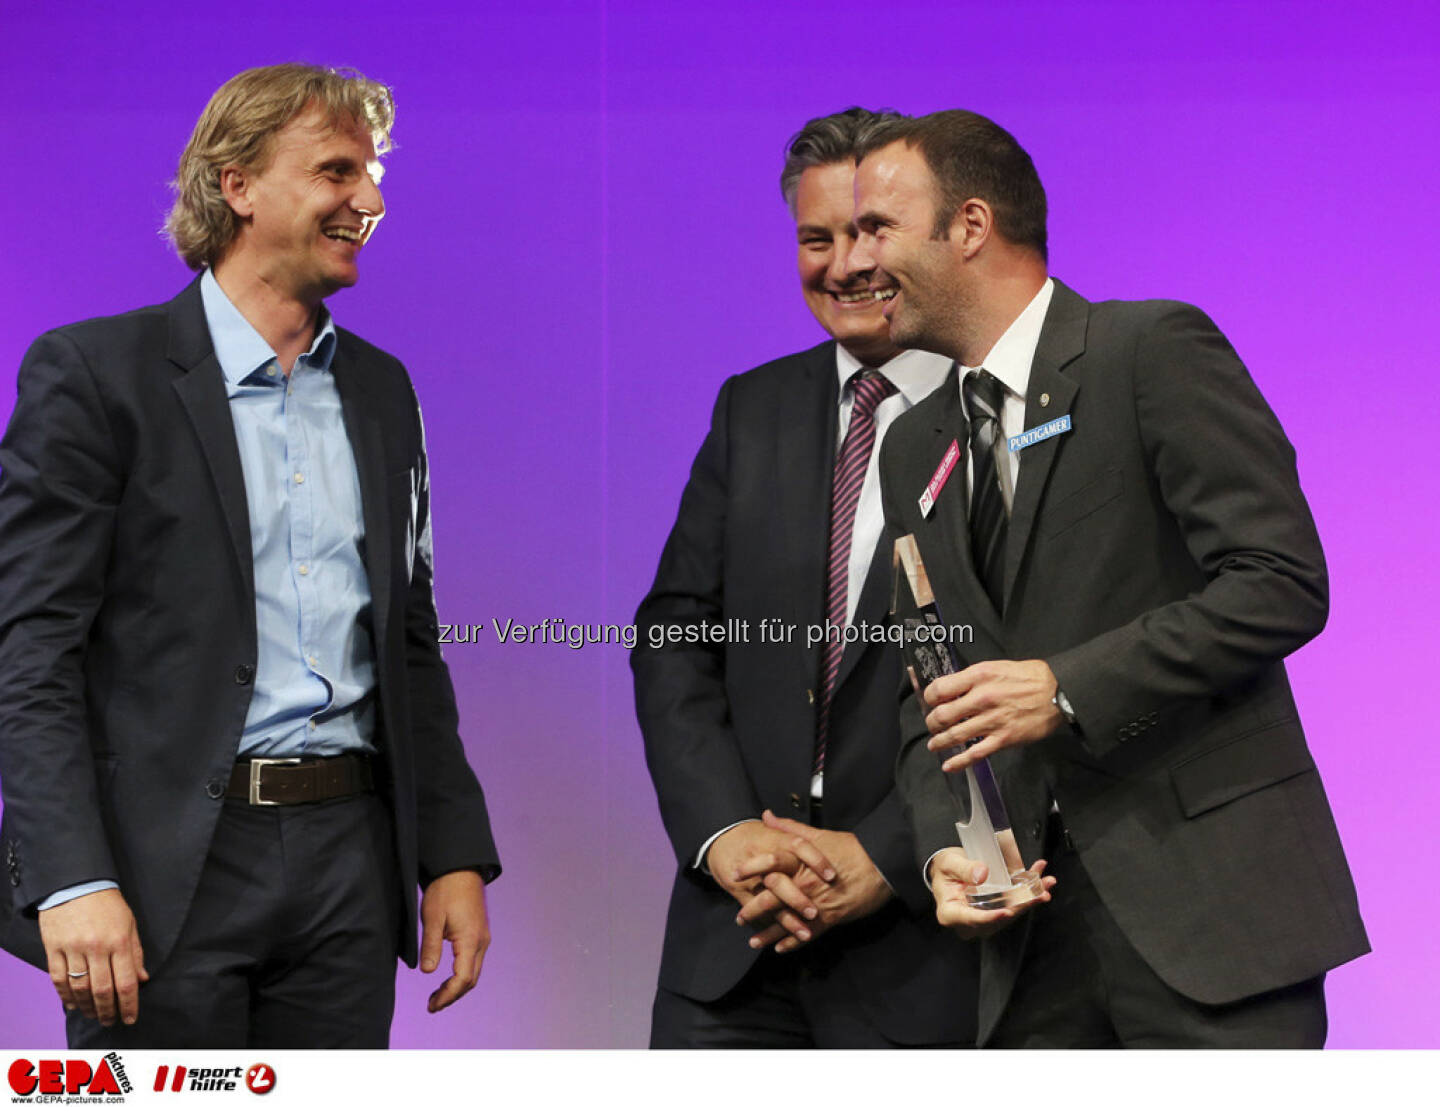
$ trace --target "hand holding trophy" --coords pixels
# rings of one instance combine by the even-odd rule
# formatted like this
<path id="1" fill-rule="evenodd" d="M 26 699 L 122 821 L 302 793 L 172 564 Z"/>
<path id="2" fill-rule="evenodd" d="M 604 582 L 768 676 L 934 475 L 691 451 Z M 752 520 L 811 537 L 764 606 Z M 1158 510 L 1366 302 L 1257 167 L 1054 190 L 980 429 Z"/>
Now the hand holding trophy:
<path id="1" fill-rule="evenodd" d="M 1046 888 L 1039 870 L 1026 868 L 1008 818 L 995 774 L 987 759 L 969 765 L 961 774 L 944 774 L 957 811 L 956 829 L 967 859 L 985 865 L 986 875 L 982 884 L 966 886 L 966 899 L 973 909 L 991 911 L 1015 908 L 1045 897 Z M 923 697 L 924 688 L 938 677 L 958 672 L 962 668 L 949 643 L 949 628 L 941 618 L 914 535 L 906 535 L 895 542 L 891 616 L 901 625 L 904 664 L 917 696 Z"/>

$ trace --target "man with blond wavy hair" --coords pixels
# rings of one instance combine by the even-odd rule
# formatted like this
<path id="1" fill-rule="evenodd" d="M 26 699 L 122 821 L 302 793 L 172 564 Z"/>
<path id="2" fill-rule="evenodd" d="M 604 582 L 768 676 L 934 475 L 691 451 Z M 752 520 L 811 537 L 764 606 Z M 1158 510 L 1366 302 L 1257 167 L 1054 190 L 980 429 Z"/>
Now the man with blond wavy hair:
<path id="1" fill-rule="evenodd" d="M 394 957 L 434 972 L 449 941 L 454 969 L 428 1003 L 437 1012 L 474 987 L 489 938 L 483 887 L 500 872 L 482 793 L 459 741 L 454 693 L 437 643 L 426 454 L 418 404 L 400 362 L 336 325 L 323 301 L 358 280 L 357 258 L 386 210 L 377 184 L 395 110 L 389 89 L 356 73 L 292 64 L 243 71 L 215 92 L 181 157 L 167 233 L 197 278 L 172 302 L 52 330 L 34 342 L 19 371 L 17 402 L 0 451 L 0 781 L 9 897 L 0 897 L 0 941 L 49 973 L 66 1010 L 70 1047 L 385 1047 L 394 1003 Z M 417 947 L 415 884 L 424 886 Z"/>

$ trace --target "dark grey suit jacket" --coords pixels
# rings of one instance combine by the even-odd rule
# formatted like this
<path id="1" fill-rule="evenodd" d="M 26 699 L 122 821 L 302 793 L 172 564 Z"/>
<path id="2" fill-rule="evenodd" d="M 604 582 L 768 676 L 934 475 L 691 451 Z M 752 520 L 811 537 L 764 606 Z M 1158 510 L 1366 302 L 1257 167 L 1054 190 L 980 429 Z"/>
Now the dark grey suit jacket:
<path id="1" fill-rule="evenodd" d="M 768 809 L 808 821 L 820 649 L 805 646 L 805 626 L 823 623 L 831 484 L 838 398 L 835 343 L 828 342 L 728 380 L 719 393 L 710 430 L 695 462 L 652 587 L 636 615 L 640 641 L 632 655 L 638 715 L 663 818 L 678 860 L 660 969 L 662 987 L 702 1001 L 716 1000 L 734 987 L 758 957 L 734 923 L 736 903 L 693 863 L 703 843 L 716 831 Z M 843 965 L 879 1030 L 900 1043 L 968 1041 L 975 1031 L 975 952 L 936 925 L 932 902 L 913 862 L 914 844 L 894 788 L 898 651 L 876 644 L 854 643 L 842 655 L 827 744 L 824 826 L 854 832 L 899 896 L 878 914 L 823 935 L 815 949 L 843 950 Z M 749 644 L 650 647 L 649 628 L 716 623 L 742 619 L 750 628 Z M 883 625 L 888 607 L 889 559 L 876 553 L 858 603 L 856 621 Z M 794 642 L 778 645 L 759 642 L 760 621 L 767 619 L 798 627 Z"/>
<path id="2" fill-rule="evenodd" d="M 0 896 L 0 936 L 5 948 L 43 966 L 33 906 L 55 890 L 93 879 L 116 880 L 135 914 L 149 965 L 163 963 L 180 930 L 204 864 L 246 717 L 257 654 L 251 540 L 243 477 L 223 380 L 209 337 L 197 279 L 169 303 L 60 328 L 35 341 L 19 370 L 17 403 L 0 450 L 0 777 L 8 895 Z M 394 824 L 404 928 L 399 945 L 407 964 L 416 961 L 414 885 L 448 871 L 474 867 L 492 878 L 499 870 L 482 793 L 459 742 L 453 688 L 439 651 L 431 581 L 428 474 L 418 409 L 408 376 L 397 360 L 341 329 L 333 366 L 361 489 L 379 701 L 377 737 Z"/>
<path id="3" fill-rule="evenodd" d="M 1050 796 L 1056 799 L 1088 873 L 1123 932 L 1162 980 L 1195 1000 L 1215 1005 L 1307 979 L 1369 950 L 1345 857 L 1296 712 L 1281 660 L 1324 627 L 1328 600 L 1324 557 L 1298 481 L 1292 447 L 1234 351 L 1205 314 L 1173 301 L 1089 303 L 1057 282 L 1033 363 L 1026 406 L 1027 429 L 1070 414 L 1074 429 L 1023 449 L 1008 539 L 1003 620 L 997 614 L 970 563 L 963 456 L 927 518 L 916 503 L 952 439 L 966 448 L 965 419 L 954 377 L 890 428 L 881 459 L 889 537 L 914 532 L 944 619 L 974 626 L 974 644 L 960 649 L 965 664 L 993 658 L 1045 659 L 1074 707 L 1079 723 L 1039 743 L 1003 751 L 993 759 L 1027 863 L 1037 859 Z M 899 783 L 916 830 L 920 859 L 956 842 L 952 807 L 914 695 L 903 697 Z M 981 1039 L 997 1023 L 1023 952 L 1027 927 L 1018 925 L 983 944 Z"/>

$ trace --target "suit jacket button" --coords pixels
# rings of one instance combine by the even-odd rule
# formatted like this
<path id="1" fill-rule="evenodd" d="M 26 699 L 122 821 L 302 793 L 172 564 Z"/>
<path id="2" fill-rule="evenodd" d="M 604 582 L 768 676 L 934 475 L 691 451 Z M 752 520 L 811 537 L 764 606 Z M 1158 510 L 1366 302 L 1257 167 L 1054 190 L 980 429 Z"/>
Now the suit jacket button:
<path id="1" fill-rule="evenodd" d="M 802 799 L 798 793 L 791 793 L 789 796 L 789 801 L 792 808 L 798 810 L 802 808 Z"/>
<path id="2" fill-rule="evenodd" d="M 206 795 L 213 800 L 217 800 L 222 798 L 226 791 L 226 784 L 217 778 L 211 778 L 206 785 Z"/>
<path id="3" fill-rule="evenodd" d="M 1118 741 L 1123 742 L 1129 738 L 1125 728 L 1121 728 L 1118 732 Z"/>
<path id="4" fill-rule="evenodd" d="M 254 666 L 242 663 L 235 668 L 234 675 L 235 683 L 242 686 L 250 684 L 254 677 Z"/>
<path id="5" fill-rule="evenodd" d="M 18 872 L 12 872 L 10 878 L 10 882 L 13 887 L 18 887 L 20 884 L 20 877 Z"/>

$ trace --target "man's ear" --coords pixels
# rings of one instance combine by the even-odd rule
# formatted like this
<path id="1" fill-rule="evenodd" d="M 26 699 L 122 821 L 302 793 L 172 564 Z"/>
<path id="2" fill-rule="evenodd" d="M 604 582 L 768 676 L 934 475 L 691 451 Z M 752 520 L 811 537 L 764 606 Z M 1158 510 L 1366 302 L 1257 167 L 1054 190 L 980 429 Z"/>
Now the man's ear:
<path id="1" fill-rule="evenodd" d="M 974 257 L 991 237 L 995 230 L 993 211 L 984 199 L 972 198 L 964 202 L 957 213 L 950 231 L 952 240 L 958 240 L 964 257 L 968 260 Z"/>
<path id="2" fill-rule="evenodd" d="M 253 176 L 244 168 L 233 164 L 220 169 L 219 182 L 223 197 L 238 217 L 246 218 L 253 214 L 254 206 L 250 193 L 253 186 Z"/>

